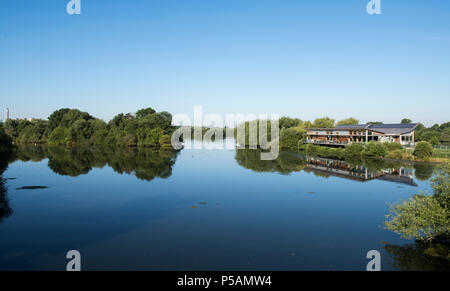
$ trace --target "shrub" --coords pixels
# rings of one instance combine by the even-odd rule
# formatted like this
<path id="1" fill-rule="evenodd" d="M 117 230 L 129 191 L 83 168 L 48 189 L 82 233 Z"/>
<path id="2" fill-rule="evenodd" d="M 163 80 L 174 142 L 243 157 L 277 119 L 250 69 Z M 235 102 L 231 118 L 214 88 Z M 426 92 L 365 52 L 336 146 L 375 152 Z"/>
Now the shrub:
<path id="1" fill-rule="evenodd" d="M 346 158 L 347 157 L 360 157 L 363 150 L 364 150 L 364 146 L 360 144 L 352 144 L 348 146 L 344 150 Z"/>
<path id="2" fill-rule="evenodd" d="M 397 143 L 384 143 L 384 145 L 386 149 L 389 153 L 391 151 L 402 150 L 403 148 L 403 146 L 401 144 Z"/>
<path id="3" fill-rule="evenodd" d="M 370 157 L 384 157 L 386 154 L 386 149 L 382 143 L 374 142 L 373 141 L 368 143 L 367 143 L 363 152 L 364 155 Z"/>
<path id="4" fill-rule="evenodd" d="M 427 159 L 431 157 L 433 153 L 434 149 L 432 145 L 429 143 L 425 141 L 422 141 L 417 144 L 414 151 L 413 155 L 422 159 Z"/>
<path id="5" fill-rule="evenodd" d="M 280 133 L 280 147 L 282 150 L 286 150 L 297 151 L 298 149 L 299 141 L 303 140 L 304 136 L 302 132 L 294 129 L 293 128 L 290 128 L 286 129 L 282 129 Z"/>
<path id="6" fill-rule="evenodd" d="M 403 158 L 403 151 L 401 150 L 392 150 L 394 151 L 389 151 L 386 156 L 386 157 L 391 159 L 395 159 L 399 160 Z"/>
<path id="7" fill-rule="evenodd" d="M 320 147 L 315 145 L 309 144 L 306 147 L 306 151 L 308 155 L 316 155 L 318 154 L 318 150 Z"/>

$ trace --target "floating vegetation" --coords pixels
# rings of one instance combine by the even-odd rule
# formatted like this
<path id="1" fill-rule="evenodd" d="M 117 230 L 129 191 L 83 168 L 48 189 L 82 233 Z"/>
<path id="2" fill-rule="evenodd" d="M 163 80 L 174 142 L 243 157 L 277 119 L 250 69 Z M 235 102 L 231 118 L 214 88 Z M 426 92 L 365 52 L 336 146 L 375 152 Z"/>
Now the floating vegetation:
<path id="1" fill-rule="evenodd" d="M 46 186 L 22 186 L 24 187 L 16 188 L 18 190 L 30 190 L 43 189 L 47 189 L 50 187 Z"/>
<path id="2" fill-rule="evenodd" d="M 194 209 L 198 208 L 198 206 L 194 205 L 190 207 Z"/>

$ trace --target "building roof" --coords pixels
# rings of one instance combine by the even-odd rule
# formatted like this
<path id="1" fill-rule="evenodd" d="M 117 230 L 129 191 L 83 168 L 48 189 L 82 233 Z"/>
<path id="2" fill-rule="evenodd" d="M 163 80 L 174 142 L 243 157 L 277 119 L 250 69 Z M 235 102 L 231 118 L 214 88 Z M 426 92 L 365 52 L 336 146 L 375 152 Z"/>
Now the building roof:
<path id="1" fill-rule="evenodd" d="M 315 130 L 319 131 L 328 130 L 364 130 L 366 129 L 386 134 L 404 134 L 412 132 L 419 125 L 416 123 L 412 123 L 410 124 L 370 124 L 348 125 L 341 125 L 334 128 L 308 128 L 308 130 Z"/>
<path id="2" fill-rule="evenodd" d="M 387 134 L 404 134 L 409 133 L 415 130 L 415 128 L 419 125 L 416 123 L 412 124 L 374 124 L 368 125 L 368 129 L 371 129 L 375 131 L 380 132 Z"/>

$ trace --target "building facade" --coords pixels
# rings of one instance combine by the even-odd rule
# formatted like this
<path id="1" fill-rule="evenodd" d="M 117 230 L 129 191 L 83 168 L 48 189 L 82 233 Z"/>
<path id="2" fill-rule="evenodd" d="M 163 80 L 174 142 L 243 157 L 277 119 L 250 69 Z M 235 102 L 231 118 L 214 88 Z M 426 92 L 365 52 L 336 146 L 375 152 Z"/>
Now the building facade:
<path id="1" fill-rule="evenodd" d="M 308 128 L 306 143 L 322 145 L 337 146 L 345 146 L 354 143 L 366 143 L 371 141 L 388 142 L 392 142 L 399 143 L 405 146 L 414 145 L 414 133 L 418 124 L 365 124 L 361 125 L 345 125 L 334 128 Z"/>

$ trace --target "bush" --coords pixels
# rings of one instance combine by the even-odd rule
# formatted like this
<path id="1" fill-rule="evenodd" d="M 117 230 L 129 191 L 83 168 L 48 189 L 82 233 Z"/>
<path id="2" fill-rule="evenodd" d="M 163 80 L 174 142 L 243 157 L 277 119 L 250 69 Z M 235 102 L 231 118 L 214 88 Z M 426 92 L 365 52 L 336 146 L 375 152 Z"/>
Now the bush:
<path id="1" fill-rule="evenodd" d="M 417 144 L 414 151 L 413 155 L 422 159 L 427 159 L 431 157 L 433 153 L 434 149 L 432 145 L 429 143 L 425 141 L 422 141 Z"/>
<path id="2" fill-rule="evenodd" d="M 309 155 L 317 155 L 318 153 L 318 151 L 320 147 L 315 145 L 309 144 L 306 147 L 306 153 Z"/>
<path id="3" fill-rule="evenodd" d="M 346 157 L 360 157 L 363 150 L 364 150 L 364 146 L 360 144 L 352 144 L 346 147 L 344 152 Z"/>
<path id="4" fill-rule="evenodd" d="M 384 143 L 384 145 L 386 149 L 388 152 L 393 151 L 402 150 L 403 148 L 403 146 L 401 144 L 397 143 L 393 142 L 395 143 Z"/>
<path id="5" fill-rule="evenodd" d="M 304 135 L 301 131 L 296 130 L 292 128 L 285 129 L 283 128 L 280 133 L 280 148 L 283 150 L 297 151 L 298 149 L 299 141 L 303 141 Z"/>
<path id="6" fill-rule="evenodd" d="M 384 157 L 386 154 L 386 149 L 382 143 L 374 142 L 373 141 L 368 143 L 367 143 L 363 152 L 363 155 L 370 157 Z"/>
<path id="7" fill-rule="evenodd" d="M 387 153 L 386 157 L 390 159 L 402 160 L 401 159 L 403 158 L 403 154 L 402 150 L 393 150 L 395 151 L 391 151 Z"/>

